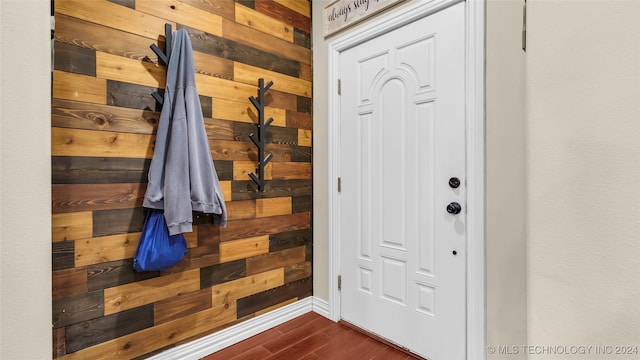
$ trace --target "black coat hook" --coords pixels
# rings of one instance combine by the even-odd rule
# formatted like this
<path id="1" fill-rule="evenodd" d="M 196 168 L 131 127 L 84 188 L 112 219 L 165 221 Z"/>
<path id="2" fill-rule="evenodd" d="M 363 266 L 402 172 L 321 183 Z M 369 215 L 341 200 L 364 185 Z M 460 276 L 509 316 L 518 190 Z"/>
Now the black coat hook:
<path id="1" fill-rule="evenodd" d="M 264 191 L 264 170 L 269 161 L 273 158 L 271 153 L 265 158 L 264 154 L 266 131 L 273 121 L 273 118 L 269 118 L 265 123 L 264 116 L 264 95 L 274 83 L 271 81 L 264 86 L 264 79 L 259 78 L 258 83 L 258 88 L 259 100 L 252 96 L 249 99 L 256 109 L 258 113 L 257 136 L 252 133 L 249 136 L 258 149 L 258 158 L 257 169 L 258 177 L 254 173 L 250 173 L 249 176 L 258 186 L 260 192 Z"/>
<path id="2" fill-rule="evenodd" d="M 172 35 L 172 25 L 166 22 L 165 27 L 165 53 L 155 44 L 150 45 L 150 47 L 162 62 L 167 66 L 169 65 L 169 61 L 171 53 Z M 164 101 L 162 96 L 156 91 L 152 93 L 153 97 L 162 105 Z"/>

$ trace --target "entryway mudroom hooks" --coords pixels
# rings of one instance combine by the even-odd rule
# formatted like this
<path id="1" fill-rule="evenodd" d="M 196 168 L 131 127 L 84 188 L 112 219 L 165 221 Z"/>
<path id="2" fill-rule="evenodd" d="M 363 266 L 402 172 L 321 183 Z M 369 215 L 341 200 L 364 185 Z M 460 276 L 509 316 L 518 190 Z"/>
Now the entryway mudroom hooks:
<path id="1" fill-rule="evenodd" d="M 258 177 L 253 173 L 249 173 L 249 177 L 258 185 L 258 189 L 260 192 L 264 191 L 264 171 L 266 166 L 273 156 L 270 154 L 265 158 L 264 154 L 266 131 L 267 127 L 273 122 L 273 118 L 269 118 L 265 123 L 264 116 L 264 95 L 273 84 L 270 80 L 265 86 L 263 78 L 258 78 L 258 87 L 259 101 L 254 96 L 250 96 L 249 99 L 256 109 L 258 113 L 257 136 L 252 132 L 249 136 L 258 149 L 258 160 L 256 172 L 258 173 Z"/>
<path id="2" fill-rule="evenodd" d="M 165 27 L 165 53 L 155 44 L 151 44 L 150 47 L 163 63 L 167 66 L 169 65 L 169 60 L 171 52 L 172 36 L 172 25 L 166 22 Z M 160 105 L 163 105 L 164 100 L 162 96 L 156 91 L 151 94 L 156 100 Z"/>

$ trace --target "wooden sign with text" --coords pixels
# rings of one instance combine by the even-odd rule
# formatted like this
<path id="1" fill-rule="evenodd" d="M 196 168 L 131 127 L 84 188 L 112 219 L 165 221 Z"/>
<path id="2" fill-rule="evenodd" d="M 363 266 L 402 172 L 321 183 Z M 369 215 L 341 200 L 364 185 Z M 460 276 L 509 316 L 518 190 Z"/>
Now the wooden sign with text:
<path id="1" fill-rule="evenodd" d="M 387 8 L 404 0 L 338 0 L 325 7 L 323 23 L 324 25 L 324 36 L 328 36 L 338 31 L 361 21 Z"/>

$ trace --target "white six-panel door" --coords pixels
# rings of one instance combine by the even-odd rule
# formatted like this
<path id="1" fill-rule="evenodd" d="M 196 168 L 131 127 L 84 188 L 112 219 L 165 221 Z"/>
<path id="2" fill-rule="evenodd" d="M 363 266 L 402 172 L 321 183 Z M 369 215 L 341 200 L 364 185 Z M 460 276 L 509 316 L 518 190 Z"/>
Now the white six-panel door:
<path id="1" fill-rule="evenodd" d="M 465 197 L 465 40 L 464 2 L 379 36 L 342 52 L 340 56 L 341 95 L 340 100 L 340 174 L 341 179 L 339 244 L 341 248 L 340 269 L 342 279 L 341 318 L 394 342 L 428 359 L 453 360 L 465 358 L 466 322 L 465 266 L 466 262 Z M 456 202 L 463 210 L 457 214 L 447 213 L 447 205 Z M 461 185 L 454 189 L 449 183 L 450 178 L 460 178 Z"/>

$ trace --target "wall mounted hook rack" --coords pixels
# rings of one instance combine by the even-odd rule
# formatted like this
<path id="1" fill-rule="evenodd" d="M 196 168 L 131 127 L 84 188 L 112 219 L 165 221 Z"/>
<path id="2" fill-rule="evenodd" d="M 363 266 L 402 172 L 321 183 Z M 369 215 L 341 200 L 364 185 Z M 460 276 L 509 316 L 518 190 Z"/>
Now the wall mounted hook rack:
<path id="1" fill-rule="evenodd" d="M 265 94 L 274 83 L 270 80 L 265 86 L 263 78 L 258 78 L 258 93 L 259 97 L 258 101 L 254 96 L 250 96 L 249 99 L 256 109 L 258 113 L 257 136 L 252 132 L 249 136 L 258 149 L 258 160 L 256 172 L 258 173 L 258 177 L 254 173 L 250 173 L 249 176 L 258 186 L 260 192 L 264 191 L 264 182 L 265 184 L 264 173 L 265 167 L 272 158 L 272 154 L 268 154 L 265 159 L 264 153 L 265 147 L 266 128 L 273 122 L 273 118 L 269 118 L 265 123 L 264 116 L 264 106 L 265 108 L 264 98 Z"/>
<path id="2" fill-rule="evenodd" d="M 171 55 L 172 33 L 172 25 L 166 22 L 165 27 L 165 50 L 164 52 L 155 44 L 150 45 L 150 47 L 162 62 L 168 67 L 169 63 L 170 53 Z M 164 100 L 162 96 L 156 91 L 151 94 L 156 100 L 161 105 L 163 105 Z"/>

